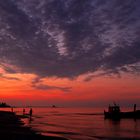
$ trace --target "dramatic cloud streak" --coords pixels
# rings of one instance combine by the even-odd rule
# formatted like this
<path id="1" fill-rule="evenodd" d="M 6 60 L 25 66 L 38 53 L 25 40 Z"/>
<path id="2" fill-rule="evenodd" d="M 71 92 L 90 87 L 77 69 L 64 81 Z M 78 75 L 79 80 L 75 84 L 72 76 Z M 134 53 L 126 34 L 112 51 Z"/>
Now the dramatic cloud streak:
<path id="1" fill-rule="evenodd" d="M 37 84 L 39 85 L 35 85 L 31 86 L 38 90 L 58 90 L 66 92 L 70 92 L 72 88 L 70 87 L 62 87 L 52 86 L 41 84 Z"/>
<path id="2" fill-rule="evenodd" d="M 31 87 L 35 88 L 33 89 L 42 90 L 59 90 L 65 92 L 70 92 L 72 89 L 72 87 L 62 87 L 58 86 L 48 85 L 43 83 L 40 77 L 37 77 L 33 79 L 31 83 Z"/>
<path id="3" fill-rule="evenodd" d="M 15 77 L 4 76 L 4 75 L 0 73 L 0 78 L 6 79 L 9 80 L 21 80 Z"/>
<path id="4" fill-rule="evenodd" d="M 11 73 L 34 73 L 41 77 L 51 76 L 71 78 L 85 73 L 94 72 L 101 70 L 107 73 L 132 72 L 140 72 L 140 38 L 139 40 L 140 32 L 140 0 L 113 0 L 109 1 L 101 0 L 85 0 L 81 1 L 75 0 L 35 0 L 0 0 L 0 62 L 4 65 L 2 65 L 6 72 Z M 45 87 L 41 85 L 35 88 L 51 89 L 52 88 L 63 90 L 68 90 L 57 87 Z"/>

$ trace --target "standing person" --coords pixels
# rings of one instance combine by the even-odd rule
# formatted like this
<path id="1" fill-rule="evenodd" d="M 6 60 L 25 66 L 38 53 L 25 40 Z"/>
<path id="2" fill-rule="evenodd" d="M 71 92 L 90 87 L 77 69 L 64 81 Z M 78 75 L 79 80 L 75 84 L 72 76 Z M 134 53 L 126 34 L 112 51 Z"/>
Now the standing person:
<path id="1" fill-rule="evenodd" d="M 25 115 L 25 108 L 23 108 L 23 115 Z"/>
<path id="2" fill-rule="evenodd" d="M 32 111 L 33 113 L 32 109 L 31 107 L 29 112 L 30 118 L 32 115 Z"/>

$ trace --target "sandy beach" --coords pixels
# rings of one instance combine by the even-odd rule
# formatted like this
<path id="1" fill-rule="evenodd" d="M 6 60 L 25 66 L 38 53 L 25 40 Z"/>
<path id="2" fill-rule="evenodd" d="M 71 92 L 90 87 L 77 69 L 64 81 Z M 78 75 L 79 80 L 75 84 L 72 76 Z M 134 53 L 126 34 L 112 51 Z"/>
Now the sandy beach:
<path id="1" fill-rule="evenodd" d="M 12 140 L 67 140 L 67 139 L 59 137 L 45 136 L 42 135 L 33 130 L 29 127 L 25 127 L 24 124 L 20 119 L 14 112 L 0 111 L 0 137 L 1 139 Z"/>

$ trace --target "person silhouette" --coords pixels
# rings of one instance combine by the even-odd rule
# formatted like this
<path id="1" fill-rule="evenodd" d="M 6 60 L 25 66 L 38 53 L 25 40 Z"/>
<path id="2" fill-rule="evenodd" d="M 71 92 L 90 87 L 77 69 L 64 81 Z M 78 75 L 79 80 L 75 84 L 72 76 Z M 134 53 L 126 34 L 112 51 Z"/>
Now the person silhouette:
<path id="1" fill-rule="evenodd" d="M 25 115 L 25 108 L 23 108 L 23 115 Z"/>
<path id="2" fill-rule="evenodd" d="M 31 107 L 29 113 L 30 117 L 32 117 L 32 111 L 33 113 L 32 109 Z"/>

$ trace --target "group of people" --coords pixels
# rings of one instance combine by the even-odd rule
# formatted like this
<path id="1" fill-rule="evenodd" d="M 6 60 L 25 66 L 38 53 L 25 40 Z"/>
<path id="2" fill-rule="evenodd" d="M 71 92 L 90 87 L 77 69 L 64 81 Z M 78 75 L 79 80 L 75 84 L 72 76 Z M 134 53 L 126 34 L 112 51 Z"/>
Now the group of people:
<path id="1" fill-rule="evenodd" d="M 32 117 L 32 116 L 33 111 L 31 107 L 29 111 L 29 116 Z M 23 110 L 23 115 L 27 114 L 24 112 L 26 112 L 24 107 Z M 13 108 L 11 108 L 12 113 L 13 112 Z"/>
<path id="2" fill-rule="evenodd" d="M 32 108 L 30 108 L 29 113 L 30 118 L 31 117 L 33 112 Z M 25 108 L 23 108 L 23 115 L 25 115 Z"/>

